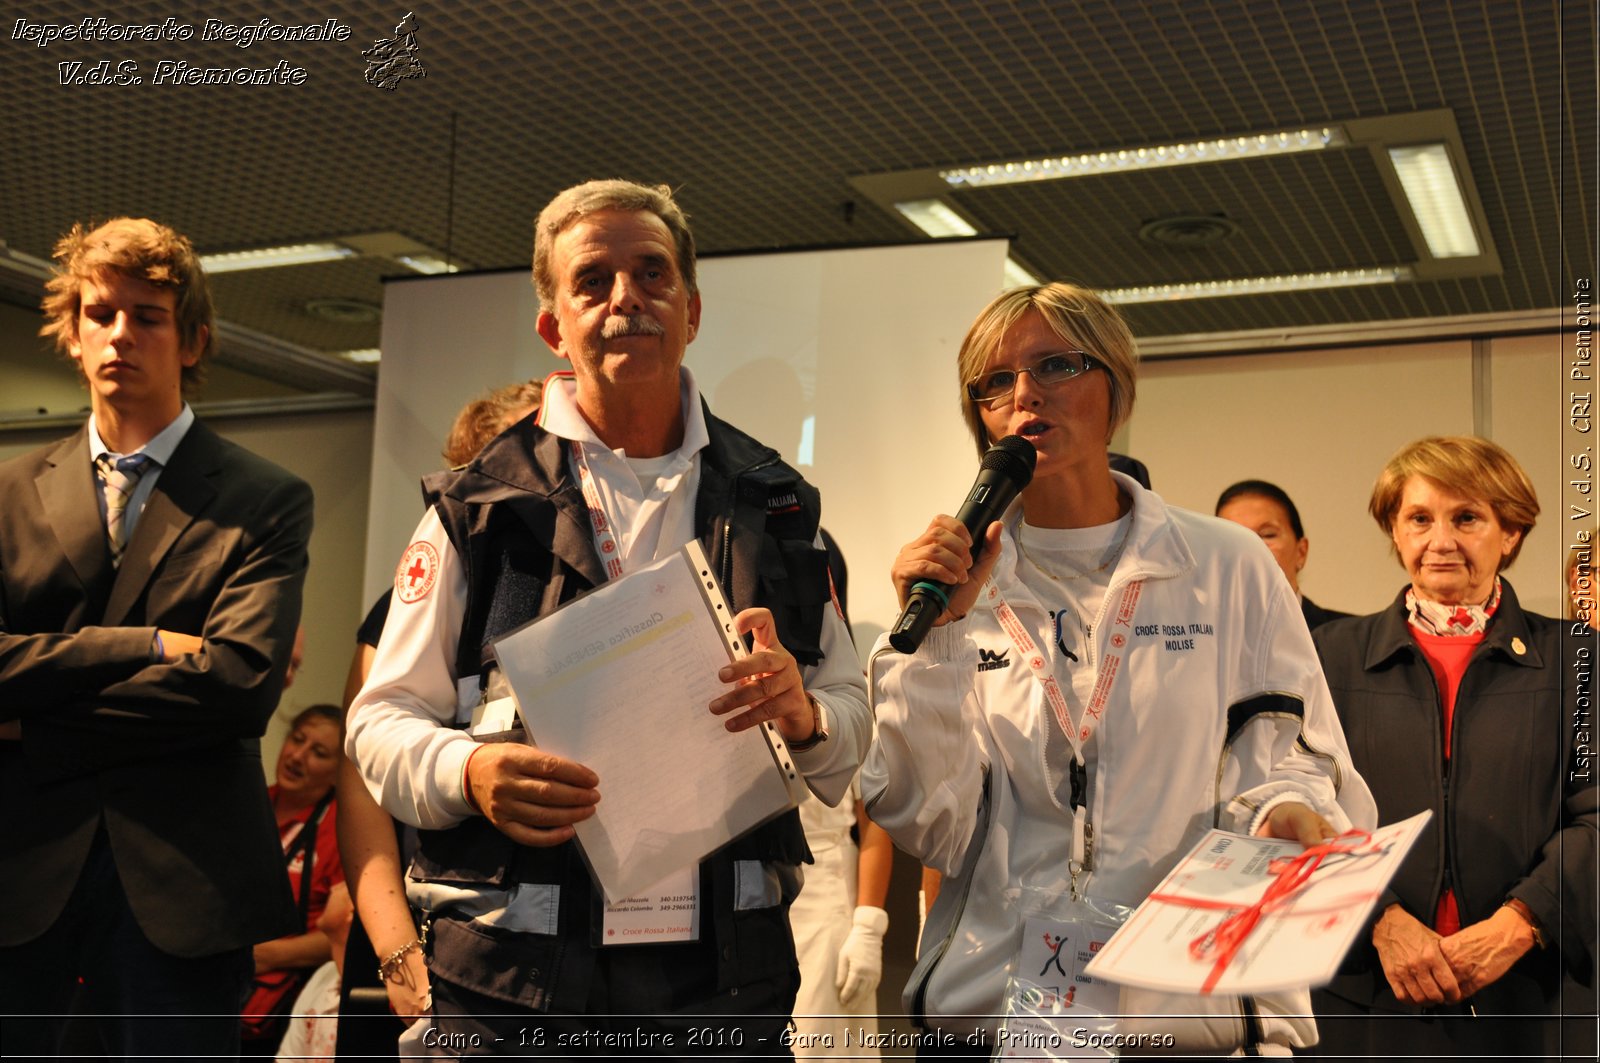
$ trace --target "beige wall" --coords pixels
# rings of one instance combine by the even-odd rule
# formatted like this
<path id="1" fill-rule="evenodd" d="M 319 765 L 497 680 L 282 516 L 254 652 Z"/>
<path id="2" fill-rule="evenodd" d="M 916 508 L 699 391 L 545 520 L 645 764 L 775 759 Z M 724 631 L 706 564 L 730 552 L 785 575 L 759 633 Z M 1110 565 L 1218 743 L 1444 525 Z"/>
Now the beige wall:
<path id="1" fill-rule="evenodd" d="M 1558 335 L 1497 338 L 1490 342 L 1488 435 L 1509 450 L 1525 468 L 1533 482 L 1541 505 L 1541 515 L 1507 578 L 1514 583 L 1525 606 L 1546 615 L 1562 616 L 1565 603 L 1564 568 L 1571 523 L 1565 516 L 1562 490 L 1567 480 L 1562 448 L 1562 430 L 1567 418 L 1567 386 L 1563 369 L 1562 345 Z"/>
<path id="2" fill-rule="evenodd" d="M 56 413 L 87 409 L 87 394 L 79 382 L 75 369 L 52 346 L 36 334 L 44 319 L 40 313 L 0 302 L 0 379 L 3 383 L 0 414 L 16 414 L 44 409 Z"/>
<path id="3" fill-rule="evenodd" d="M 1487 414 L 1484 433 L 1512 451 L 1533 479 L 1546 514 L 1510 575 L 1526 608 L 1555 616 L 1561 609 L 1562 532 L 1552 514 L 1560 508 L 1563 369 L 1555 336 L 1502 338 L 1486 343 L 1487 369 L 1476 386 L 1472 340 L 1390 346 L 1184 359 L 1149 359 L 1142 365 L 1137 406 L 1127 434 L 1129 452 L 1149 465 L 1155 490 L 1170 502 L 1209 514 L 1221 489 L 1240 479 L 1262 478 L 1282 486 L 1296 502 L 1312 547 L 1301 580 L 1303 592 L 1324 606 L 1358 613 L 1375 611 L 1389 602 L 1407 579 L 1365 510 L 1373 481 L 1387 458 L 1405 442 L 1430 434 L 1473 434 L 1481 407 Z"/>

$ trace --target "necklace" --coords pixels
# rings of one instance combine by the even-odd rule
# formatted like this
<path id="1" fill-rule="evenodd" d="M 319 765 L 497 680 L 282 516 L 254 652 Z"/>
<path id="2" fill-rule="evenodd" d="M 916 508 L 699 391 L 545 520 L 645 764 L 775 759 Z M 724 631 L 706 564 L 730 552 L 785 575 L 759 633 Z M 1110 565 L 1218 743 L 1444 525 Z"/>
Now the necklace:
<path id="1" fill-rule="evenodd" d="M 1080 571 L 1071 569 L 1064 577 L 1043 565 L 1027 550 L 1020 524 L 1017 530 L 1016 540 L 1021 553 L 1037 570 L 1058 583 L 1064 584 L 1070 581 L 1085 578 L 1105 571 L 1113 566 L 1117 562 L 1130 535 L 1133 524 L 1131 512 L 1126 519 L 1126 524 L 1107 557 L 1102 563 L 1094 568 Z"/>
<path id="2" fill-rule="evenodd" d="M 1065 592 L 1063 596 L 1083 634 L 1085 647 L 1093 637 L 1093 628 L 1077 605 L 1076 596 L 1069 582 L 1091 577 L 1110 569 L 1120 557 L 1132 529 L 1133 523 L 1131 512 L 1126 519 L 1127 523 L 1105 560 L 1095 568 L 1082 571 L 1071 571 L 1064 577 L 1041 564 L 1027 549 L 1021 527 L 1017 528 L 1016 541 L 1022 556 L 1036 569 L 1061 586 Z M 1054 624 L 1057 646 L 1066 657 L 1077 663 L 1079 657 L 1071 651 L 1062 637 L 1062 612 L 1056 612 Z"/>

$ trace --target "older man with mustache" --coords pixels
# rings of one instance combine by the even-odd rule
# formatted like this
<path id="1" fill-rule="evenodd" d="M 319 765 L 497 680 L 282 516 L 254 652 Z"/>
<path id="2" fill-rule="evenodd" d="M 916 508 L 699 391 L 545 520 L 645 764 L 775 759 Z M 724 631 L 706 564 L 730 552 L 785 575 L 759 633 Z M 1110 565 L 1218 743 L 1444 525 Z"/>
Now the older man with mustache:
<path id="1" fill-rule="evenodd" d="M 783 1041 L 799 978 L 786 913 L 809 853 L 793 811 L 744 835 L 661 890 L 693 904 L 695 932 L 644 944 L 606 944 L 609 913 L 575 846 L 575 824 L 592 815 L 608 783 L 588 767 L 521 742 L 476 742 L 456 725 L 477 701 L 503 687 L 489 648 L 491 640 L 602 583 L 701 540 L 755 652 L 721 672 L 729 691 L 708 706 L 734 732 L 772 721 L 788 741 L 812 791 L 831 804 L 842 798 L 871 736 L 864 686 L 844 621 L 830 603 L 816 491 L 770 449 L 710 414 L 682 360 L 701 318 L 692 235 L 668 188 L 597 180 L 558 194 L 538 219 L 533 272 L 541 303 L 538 333 L 573 368 L 548 380 L 539 420 L 517 424 L 441 487 L 398 573 L 393 610 L 367 684 L 351 708 L 349 748 L 375 796 L 395 815 L 424 829 L 411 876 L 413 901 L 431 910 L 430 962 L 434 1014 L 428 1043 L 447 1055 L 468 1048 L 525 1055 L 613 1054 L 787 1056 Z M 674 726 L 641 703 L 638 736 Z"/>

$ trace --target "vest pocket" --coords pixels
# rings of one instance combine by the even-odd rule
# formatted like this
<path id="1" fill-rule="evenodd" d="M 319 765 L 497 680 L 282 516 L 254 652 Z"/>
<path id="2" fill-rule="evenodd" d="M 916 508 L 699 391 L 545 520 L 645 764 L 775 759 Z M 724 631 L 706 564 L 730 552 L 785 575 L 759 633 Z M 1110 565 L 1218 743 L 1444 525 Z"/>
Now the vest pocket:
<path id="1" fill-rule="evenodd" d="M 413 879 L 407 883 L 407 899 L 414 906 L 435 914 L 442 913 L 451 918 L 468 919 L 477 926 L 527 933 L 553 935 L 559 931 L 560 886 L 551 884 L 525 884 L 514 887 L 509 891 L 455 886 L 437 882 L 426 882 Z"/>
<path id="2" fill-rule="evenodd" d="M 512 840 L 483 819 L 470 819 L 456 827 L 439 830 L 418 831 L 419 845 L 411 865 L 410 876 L 417 880 L 455 885 L 507 887 L 509 880 L 509 869 L 516 847 Z"/>
<path id="3" fill-rule="evenodd" d="M 820 639 L 824 610 L 831 602 L 826 553 L 807 541 L 778 539 L 768 541 L 777 551 L 769 549 L 763 552 L 760 568 L 761 599 L 774 614 L 779 636 L 785 647 L 803 665 L 814 665 L 822 659 Z"/>
<path id="4" fill-rule="evenodd" d="M 539 934 L 524 934 L 447 917 L 434 919 L 429 967 L 445 980 L 480 994 L 542 1012 L 549 1007 L 560 947 L 560 938 Z"/>
<path id="5" fill-rule="evenodd" d="M 752 860 L 735 860 L 734 865 L 734 911 L 745 911 L 790 904 L 798 894 L 801 883 L 800 867 L 789 863 Z"/>

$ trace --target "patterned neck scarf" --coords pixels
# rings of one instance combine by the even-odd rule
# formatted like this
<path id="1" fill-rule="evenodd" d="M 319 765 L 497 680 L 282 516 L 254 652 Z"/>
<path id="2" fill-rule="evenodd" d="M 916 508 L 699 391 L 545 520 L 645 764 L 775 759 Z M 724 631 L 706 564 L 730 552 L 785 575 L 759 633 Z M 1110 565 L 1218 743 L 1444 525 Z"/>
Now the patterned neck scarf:
<path id="1" fill-rule="evenodd" d="M 1420 599 L 1410 587 L 1405 594 L 1409 624 L 1424 632 L 1441 636 L 1475 635 L 1485 632 L 1500 603 L 1501 597 L 1501 580 L 1496 576 L 1490 598 L 1482 605 L 1449 605 Z"/>

